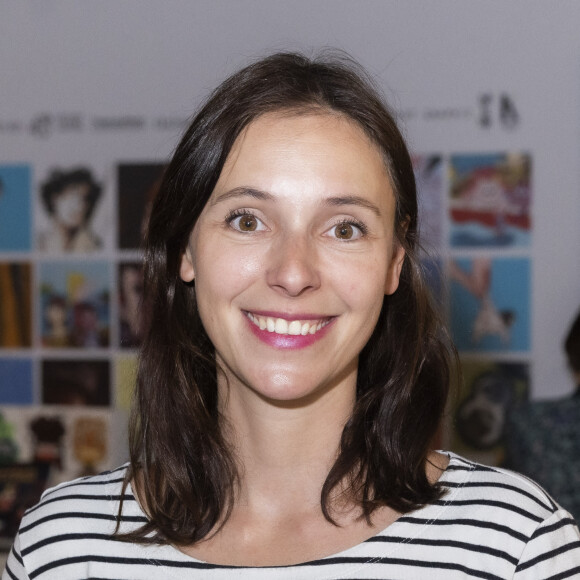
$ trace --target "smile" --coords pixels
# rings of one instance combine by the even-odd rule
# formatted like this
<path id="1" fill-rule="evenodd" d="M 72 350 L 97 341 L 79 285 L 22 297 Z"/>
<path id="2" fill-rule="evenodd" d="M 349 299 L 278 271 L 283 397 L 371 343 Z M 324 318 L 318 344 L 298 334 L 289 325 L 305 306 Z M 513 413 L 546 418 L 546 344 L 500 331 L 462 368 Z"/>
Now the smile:
<path id="1" fill-rule="evenodd" d="M 247 318 L 257 327 L 261 330 L 280 335 L 302 336 L 313 335 L 329 324 L 332 318 L 325 318 L 309 320 L 287 320 L 283 318 L 277 318 L 266 316 L 255 315 L 250 312 L 245 312 Z"/>

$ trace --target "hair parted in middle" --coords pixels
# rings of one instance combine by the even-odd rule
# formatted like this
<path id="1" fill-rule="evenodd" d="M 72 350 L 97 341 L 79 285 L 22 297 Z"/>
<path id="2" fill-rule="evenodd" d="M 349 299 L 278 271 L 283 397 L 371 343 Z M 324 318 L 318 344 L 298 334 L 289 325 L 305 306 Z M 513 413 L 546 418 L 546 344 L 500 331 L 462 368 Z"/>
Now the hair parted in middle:
<path id="1" fill-rule="evenodd" d="M 226 520 L 233 506 L 238 480 L 238 465 L 224 435 L 225 426 L 217 405 L 217 373 L 214 349 L 204 329 L 196 307 L 195 284 L 186 284 L 179 278 L 180 263 L 192 231 L 215 186 L 233 144 L 247 126 L 266 112 L 287 115 L 318 114 L 338 115 L 358 124 L 381 153 L 396 196 L 395 237 L 406 253 L 398 290 L 385 298 L 375 331 L 360 355 L 355 408 L 343 431 L 338 458 L 330 471 L 321 493 L 321 507 L 326 518 L 332 522 L 331 491 L 344 483 L 368 520 L 379 506 L 388 506 L 405 513 L 443 495 L 439 485 L 429 483 L 425 470 L 426 458 L 443 414 L 456 354 L 432 305 L 417 254 L 417 195 L 410 155 L 395 120 L 369 76 L 345 54 L 332 52 L 313 60 L 297 53 L 277 53 L 255 62 L 229 77 L 210 95 L 189 126 L 174 153 L 153 206 L 145 246 L 145 296 L 148 318 L 140 358 L 136 391 L 130 427 L 131 468 L 125 480 L 135 479 L 150 520 L 141 529 L 124 537 L 134 541 L 184 544 L 199 541 Z"/>

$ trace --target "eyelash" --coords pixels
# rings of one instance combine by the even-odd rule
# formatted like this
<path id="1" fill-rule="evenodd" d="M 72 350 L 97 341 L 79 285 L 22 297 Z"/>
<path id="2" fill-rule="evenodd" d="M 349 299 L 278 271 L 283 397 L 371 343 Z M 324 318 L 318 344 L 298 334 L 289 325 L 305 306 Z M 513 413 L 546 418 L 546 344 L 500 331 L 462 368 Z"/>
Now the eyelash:
<path id="1" fill-rule="evenodd" d="M 245 216 L 250 216 L 255 218 L 258 219 L 255 215 L 251 210 L 241 209 L 237 209 L 230 211 L 227 215 L 225 219 L 226 223 L 231 223 L 235 218 Z"/>
<path id="2" fill-rule="evenodd" d="M 237 209 L 230 211 L 227 215 L 225 219 L 226 224 L 231 227 L 232 222 L 236 219 L 240 217 L 249 216 L 262 223 L 259 217 L 257 217 L 253 211 L 241 208 L 242 209 Z"/>
<path id="3" fill-rule="evenodd" d="M 360 236 L 365 238 L 368 233 L 368 227 L 363 223 L 357 220 L 350 218 L 352 219 L 343 219 L 338 221 L 332 225 L 331 229 L 344 225 L 349 225 L 357 228 L 360 232 Z M 349 241 L 348 239 L 344 241 Z"/>

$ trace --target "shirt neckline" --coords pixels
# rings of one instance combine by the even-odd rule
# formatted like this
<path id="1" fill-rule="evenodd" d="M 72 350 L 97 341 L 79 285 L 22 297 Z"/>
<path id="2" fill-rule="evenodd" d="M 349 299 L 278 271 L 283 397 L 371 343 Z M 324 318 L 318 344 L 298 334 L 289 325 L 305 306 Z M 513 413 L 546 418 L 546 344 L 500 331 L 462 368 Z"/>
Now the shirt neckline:
<path id="1" fill-rule="evenodd" d="M 364 552 L 365 546 L 380 537 L 390 537 L 399 535 L 403 538 L 398 542 L 390 544 L 389 549 L 385 549 L 382 557 L 392 556 L 402 545 L 410 542 L 419 537 L 436 521 L 441 517 L 450 503 L 454 500 L 470 477 L 475 468 L 473 463 L 450 451 L 438 451 L 449 458 L 449 463 L 438 480 L 445 488 L 445 483 L 452 483 L 440 504 L 429 504 L 401 516 L 377 533 L 356 545 L 341 551 L 323 557 L 294 564 L 274 566 L 248 566 L 217 564 L 190 556 L 171 544 L 156 546 L 159 551 L 171 553 L 182 561 L 210 568 L 221 569 L 248 570 L 289 569 L 320 565 L 335 559 L 360 557 L 360 552 Z M 425 520 L 423 525 L 417 526 L 416 532 L 411 536 L 403 534 L 397 534 L 397 530 L 410 518 Z M 137 508 L 142 516 L 147 517 L 136 498 L 130 482 L 127 490 L 135 497 Z M 351 572 L 372 563 L 377 559 L 370 557 L 354 569 L 350 568 Z M 153 546 L 138 545 L 145 553 L 150 552 Z M 173 571 L 167 568 L 169 575 L 173 577 Z M 157 558 L 157 554 L 152 558 L 148 557 L 153 560 Z M 334 575 L 333 578 L 341 578 Z"/>

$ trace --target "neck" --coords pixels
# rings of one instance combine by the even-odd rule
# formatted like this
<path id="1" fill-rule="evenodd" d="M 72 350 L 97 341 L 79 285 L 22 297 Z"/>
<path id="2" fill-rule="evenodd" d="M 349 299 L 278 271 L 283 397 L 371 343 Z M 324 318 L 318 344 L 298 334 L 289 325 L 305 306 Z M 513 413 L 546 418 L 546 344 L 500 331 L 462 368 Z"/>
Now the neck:
<path id="1" fill-rule="evenodd" d="M 73 228 L 65 226 L 61 224 L 58 224 L 58 230 L 63 241 L 63 249 L 71 249 L 75 238 L 80 229 L 78 226 Z"/>
<path id="2" fill-rule="evenodd" d="M 305 405 L 275 403 L 266 400 L 247 390 L 240 395 L 240 388 L 230 389 L 222 412 L 230 428 L 230 435 L 240 467 L 241 486 L 238 504 L 257 511 L 266 512 L 265 517 L 276 517 L 289 510 L 296 510 L 297 506 L 312 507 L 320 504 L 320 493 L 325 480 L 338 454 L 340 439 L 344 425 L 351 415 L 355 400 L 356 384 L 349 389 L 335 388 Z"/>

